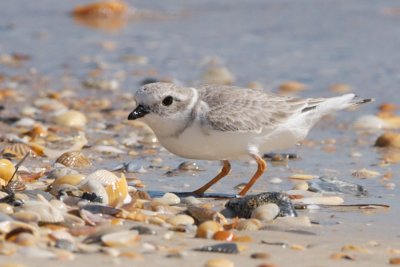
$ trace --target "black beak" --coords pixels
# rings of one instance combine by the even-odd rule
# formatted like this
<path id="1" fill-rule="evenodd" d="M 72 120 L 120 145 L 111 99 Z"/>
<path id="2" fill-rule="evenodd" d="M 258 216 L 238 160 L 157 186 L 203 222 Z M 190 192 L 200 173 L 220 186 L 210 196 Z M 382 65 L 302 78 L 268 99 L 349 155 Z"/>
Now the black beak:
<path id="1" fill-rule="evenodd" d="M 134 120 L 143 117 L 150 112 L 149 108 L 145 106 L 141 105 L 138 105 L 135 110 L 130 113 L 128 117 L 128 120 Z"/>

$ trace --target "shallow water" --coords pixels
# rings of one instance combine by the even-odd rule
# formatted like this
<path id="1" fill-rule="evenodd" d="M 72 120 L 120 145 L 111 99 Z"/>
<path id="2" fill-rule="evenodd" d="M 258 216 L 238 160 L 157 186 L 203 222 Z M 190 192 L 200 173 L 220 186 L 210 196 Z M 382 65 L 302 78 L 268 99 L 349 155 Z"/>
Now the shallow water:
<path id="1" fill-rule="evenodd" d="M 345 204 L 362 203 L 387 204 L 392 207 L 387 211 L 366 215 L 361 212 L 338 211 L 334 209 L 322 209 L 313 213 L 303 212 L 318 221 L 340 222 L 327 231 L 336 231 L 337 236 L 344 236 L 356 231 L 360 236 L 367 232 L 372 238 L 399 242 L 398 226 L 400 207 L 400 194 L 399 187 L 389 191 L 380 178 L 361 179 L 351 176 L 352 171 L 363 168 L 375 170 L 383 174 L 389 171 L 393 173 L 392 183 L 399 184 L 400 168 L 398 164 L 384 167 L 378 166 L 381 154 L 372 145 L 381 132 L 363 135 L 351 128 L 351 123 L 359 116 L 376 112 L 377 105 L 384 102 L 400 103 L 397 89 L 400 82 L 399 55 L 400 39 L 400 16 L 388 15 L 386 9 L 399 6 L 398 1 L 260 1 L 184 1 L 127 1 L 131 6 L 165 14 L 165 18 L 147 18 L 131 21 L 119 29 L 111 32 L 79 25 L 69 16 L 69 12 L 82 1 L 5 1 L 0 11 L 0 54 L 22 53 L 32 57 L 22 67 L 16 68 L 0 65 L 0 74 L 42 76 L 32 89 L 33 82 L 19 83 L 17 89 L 22 91 L 29 99 L 40 94 L 41 90 L 70 88 L 79 96 L 91 96 L 112 95 L 117 93 L 83 89 L 81 82 L 96 65 L 104 66 L 103 77 L 113 78 L 123 76 L 120 91 L 130 93 L 140 86 L 140 81 L 149 76 L 170 77 L 185 84 L 199 84 L 207 57 L 218 57 L 237 77 L 236 85 L 244 86 L 251 81 L 260 81 L 268 91 L 276 91 L 277 86 L 286 80 L 297 80 L 309 86 L 300 96 L 331 96 L 335 94 L 327 89 L 331 84 L 344 83 L 352 86 L 356 94 L 365 97 L 374 97 L 377 101 L 352 112 L 343 111 L 317 125 L 307 138 L 318 143 L 313 147 L 302 146 L 291 150 L 300 156 L 299 160 L 289 161 L 287 166 L 270 166 L 267 172 L 254 187 L 253 193 L 268 191 L 281 191 L 290 189 L 293 185 L 287 178 L 290 174 L 301 172 L 322 176 L 333 175 L 344 180 L 362 185 L 370 192 L 367 197 L 345 197 Z M 166 166 L 177 167 L 183 160 L 162 149 L 159 155 L 136 158 L 137 165 L 143 165 L 148 172 L 136 175 L 146 184 L 146 190 L 161 191 L 188 191 L 201 185 L 216 174 L 219 168 L 218 162 L 198 161 L 203 170 L 192 174 L 184 173 L 171 177 L 165 175 L 166 170 L 161 168 L 151 168 L 151 159 L 160 156 Z M 233 162 L 231 175 L 213 187 L 213 193 L 236 193 L 234 186 L 248 180 L 257 167 L 249 162 Z M 130 161 L 131 157 L 123 156 L 116 159 L 111 157 L 95 162 L 94 168 L 110 168 L 117 165 L 121 160 Z M 130 55 L 146 56 L 149 64 L 143 65 L 121 59 Z M 328 139 L 336 139 L 335 152 L 324 152 L 320 143 Z M 112 52 L 100 47 L 105 41 L 114 42 L 116 47 Z M 271 176 L 283 178 L 283 184 L 273 185 L 268 181 Z M 121 107 L 118 98 L 112 98 L 114 108 Z M 355 158 L 349 155 L 359 151 L 363 156 Z M 1 103 L 15 110 L 19 108 L 7 103 Z M 124 121 L 122 114 L 113 123 Z M 127 116 L 130 107 L 122 106 Z M 97 133 L 90 133 L 91 139 L 98 137 Z M 125 131 L 115 138 L 122 138 Z M 358 145 L 359 138 L 365 141 Z"/>

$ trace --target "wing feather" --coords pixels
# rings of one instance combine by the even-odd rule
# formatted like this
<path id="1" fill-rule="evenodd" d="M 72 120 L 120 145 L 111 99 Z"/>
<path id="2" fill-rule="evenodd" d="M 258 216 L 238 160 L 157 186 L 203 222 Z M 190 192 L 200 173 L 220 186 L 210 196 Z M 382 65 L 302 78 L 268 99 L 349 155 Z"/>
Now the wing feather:
<path id="1" fill-rule="evenodd" d="M 314 109 L 317 105 L 326 99 L 307 99 L 295 98 L 267 93 L 257 90 L 240 88 L 231 86 L 219 86 L 203 85 L 198 88 L 200 99 L 208 105 L 209 110 L 203 114 L 204 125 L 209 125 L 212 129 L 221 131 L 236 132 L 250 131 L 259 132 L 265 127 L 273 127 L 287 120 L 296 113 L 307 112 Z"/>

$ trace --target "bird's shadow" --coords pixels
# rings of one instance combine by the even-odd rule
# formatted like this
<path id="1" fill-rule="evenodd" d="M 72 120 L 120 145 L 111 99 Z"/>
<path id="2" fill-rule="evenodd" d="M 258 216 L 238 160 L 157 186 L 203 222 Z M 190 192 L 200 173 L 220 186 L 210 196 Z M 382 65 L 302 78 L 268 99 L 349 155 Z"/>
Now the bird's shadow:
<path id="1" fill-rule="evenodd" d="M 179 197 L 187 197 L 192 196 L 198 198 L 205 198 L 224 199 L 228 199 L 236 198 L 241 197 L 235 194 L 219 193 L 212 193 L 200 194 L 196 194 L 192 192 L 171 192 L 173 193 Z M 147 191 L 147 192 L 152 198 L 157 197 L 161 197 L 167 192 L 161 191 Z"/>

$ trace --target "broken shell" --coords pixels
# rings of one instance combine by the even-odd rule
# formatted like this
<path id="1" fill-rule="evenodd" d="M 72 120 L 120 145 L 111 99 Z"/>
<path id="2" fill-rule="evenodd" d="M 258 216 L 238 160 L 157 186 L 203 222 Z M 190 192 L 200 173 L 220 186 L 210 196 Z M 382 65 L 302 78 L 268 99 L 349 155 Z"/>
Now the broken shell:
<path id="1" fill-rule="evenodd" d="M 74 110 L 69 110 L 55 117 L 55 121 L 58 125 L 75 128 L 83 128 L 87 125 L 87 121 L 86 117 L 82 112 Z"/>
<path id="2" fill-rule="evenodd" d="M 274 203 L 267 203 L 269 204 L 262 205 L 256 208 L 251 214 L 251 218 L 253 218 L 257 219 L 261 221 L 271 221 L 275 219 L 279 214 L 280 211 L 279 206 Z"/>
<path id="3" fill-rule="evenodd" d="M 109 171 L 100 169 L 87 176 L 86 180 L 94 180 L 100 182 L 104 187 L 107 193 L 108 199 L 108 204 L 113 207 L 117 207 L 130 202 L 131 198 L 128 193 L 128 187 L 126 179 L 123 173 L 119 179 L 116 175 Z"/>
<path id="4" fill-rule="evenodd" d="M 0 203 L 0 213 L 7 214 L 12 214 L 14 211 L 12 206 L 6 203 Z"/>
<path id="5" fill-rule="evenodd" d="M 199 223 L 210 220 L 215 221 L 221 224 L 227 224 L 227 220 L 226 220 L 225 216 L 220 213 L 213 210 L 201 207 L 193 206 L 188 206 L 187 210 L 189 214 L 193 216 Z"/>
<path id="6" fill-rule="evenodd" d="M 254 218 L 252 219 L 244 219 L 240 220 L 236 223 L 236 227 L 234 227 L 238 230 L 242 230 L 255 231 L 261 228 L 262 224 L 258 219 L 254 219 Z"/>
<path id="7" fill-rule="evenodd" d="M 232 241 L 234 239 L 234 235 L 232 231 L 218 231 L 216 232 L 215 232 L 212 238 L 215 240 L 224 241 Z"/>
<path id="8" fill-rule="evenodd" d="M 183 214 L 179 214 L 179 215 L 174 216 L 167 219 L 166 222 L 174 226 L 185 225 L 190 225 L 194 224 L 194 219 L 191 217 L 187 215 Z"/>
<path id="9" fill-rule="evenodd" d="M 215 259 L 211 259 L 206 262 L 205 267 L 234 267 L 234 263 L 231 260 L 223 258 L 213 258 Z"/>
<path id="10" fill-rule="evenodd" d="M 50 204 L 43 196 L 39 195 L 38 196 L 38 200 L 29 200 L 25 202 L 22 208 L 24 211 L 28 211 L 37 213 L 40 217 L 39 221 L 45 223 L 59 223 L 64 221 L 64 217 L 62 212 Z"/>
<path id="11" fill-rule="evenodd" d="M 70 174 L 68 175 L 62 176 L 58 178 L 56 178 L 50 187 L 50 193 L 55 196 L 58 196 L 60 189 L 64 188 L 63 185 L 67 185 L 76 186 L 80 183 L 85 179 L 85 176 L 81 174 Z"/>
<path id="12" fill-rule="evenodd" d="M 12 214 L 12 216 L 15 220 L 27 223 L 35 223 L 39 222 L 40 218 L 39 214 L 35 213 L 37 212 L 27 211 L 22 210 Z"/>
<path id="13" fill-rule="evenodd" d="M 4 180 L 7 184 L 12 177 L 16 170 L 12 162 L 6 159 L 0 159 L 0 179 Z"/>
<path id="14" fill-rule="evenodd" d="M 27 232 L 23 232 L 18 234 L 14 237 L 7 237 L 9 235 L 6 235 L 6 239 L 6 240 L 10 242 L 10 241 L 18 245 L 23 246 L 33 246 L 38 242 L 38 238 L 37 238 L 32 234 Z"/>
<path id="15" fill-rule="evenodd" d="M 221 243 L 223 244 L 219 244 L 210 246 L 206 246 L 199 248 L 195 249 L 196 251 L 211 252 L 222 253 L 233 254 L 237 254 L 239 253 L 239 249 L 237 245 L 234 243 Z"/>
<path id="16" fill-rule="evenodd" d="M 373 178 L 378 176 L 381 174 L 378 172 L 374 171 L 363 168 L 364 169 L 357 170 L 353 172 L 352 173 L 353 176 L 360 178 Z"/>
<path id="17" fill-rule="evenodd" d="M 279 92 L 282 93 L 293 93 L 301 91 L 303 91 L 306 87 L 305 85 L 297 81 L 287 81 L 289 82 L 282 83 L 279 87 Z"/>
<path id="18" fill-rule="evenodd" d="M 78 151 L 70 151 L 64 153 L 59 157 L 57 158 L 56 162 L 62 164 L 67 167 L 86 167 L 91 165 L 91 162 L 82 152 Z"/>
<path id="19" fill-rule="evenodd" d="M 380 147 L 387 147 L 400 148 L 400 135 L 399 133 L 389 132 L 387 133 L 382 134 L 384 135 L 379 136 L 375 143 L 375 146 Z"/>
<path id="20" fill-rule="evenodd" d="M 154 198 L 154 202 L 157 202 L 164 205 L 175 205 L 180 203 L 180 199 L 176 194 L 170 193 L 166 193 L 160 198 Z"/>
<path id="21" fill-rule="evenodd" d="M 223 226 L 218 223 L 214 221 L 205 221 L 199 225 L 196 233 L 196 237 L 205 238 L 210 238 L 218 231 L 219 231 L 223 230 Z"/>
<path id="22" fill-rule="evenodd" d="M 76 6 L 72 12 L 73 16 L 83 17 L 102 18 L 113 18 L 122 16 L 126 14 L 128 7 L 126 3 L 119 1 L 112 0 L 110 1 L 105 1 L 92 3 L 82 6 Z"/>
<path id="23" fill-rule="evenodd" d="M 101 237 L 101 240 L 104 245 L 111 247 L 122 247 L 129 246 L 137 242 L 139 239 L 138 231 L 132 230 L 128 231 L 122 231 L 106 234 Z"/>
<path id="24" fill-rule="evenodd" d="M 30 145 L 23 143 L 17 143 L 4 147 L 4 148 L 1 152 L 1 154 L 5 157 L 10 157 L 18 159 L 22 159 L 26 154 L 29 154 L 31 156 L 36 156 L 38 155 L 35 151 Z"/>

